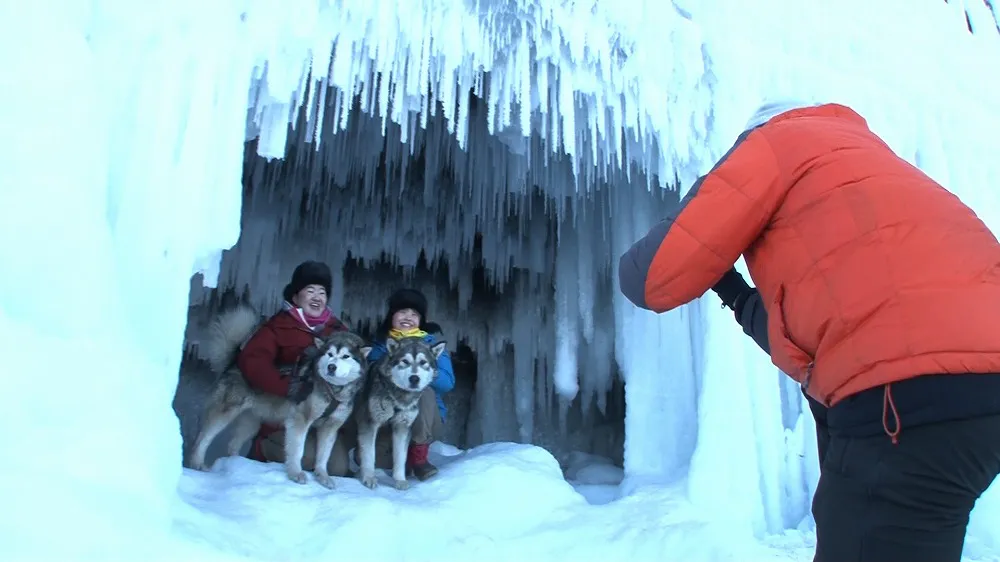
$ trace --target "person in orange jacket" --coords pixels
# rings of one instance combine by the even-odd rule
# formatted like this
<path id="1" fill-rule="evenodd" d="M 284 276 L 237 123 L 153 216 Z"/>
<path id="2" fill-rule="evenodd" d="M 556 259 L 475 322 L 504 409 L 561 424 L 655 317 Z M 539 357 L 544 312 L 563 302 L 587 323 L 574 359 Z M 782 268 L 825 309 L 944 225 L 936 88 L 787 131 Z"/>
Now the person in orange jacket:
<path id="1" fill-rule="evenodd" d="M 821 474 L 812 507 L 817 529 L 816 562 L 960 562 L 970 511 L 1000 471 L 1000 243 L 983 222 L 955 196 L 892 151 L 853 109 L 839 104 L 808 105 L 792 101 L 763 104 L 726 155 L 694 185 L 675 210 L 620 257 L 619 289 L 634 305 L 662 314 L 714 290 L 776 366 L 800 383 L 817 421 Z M 732 267 L 742 254 L 756 287 L 752 289 Z"/>

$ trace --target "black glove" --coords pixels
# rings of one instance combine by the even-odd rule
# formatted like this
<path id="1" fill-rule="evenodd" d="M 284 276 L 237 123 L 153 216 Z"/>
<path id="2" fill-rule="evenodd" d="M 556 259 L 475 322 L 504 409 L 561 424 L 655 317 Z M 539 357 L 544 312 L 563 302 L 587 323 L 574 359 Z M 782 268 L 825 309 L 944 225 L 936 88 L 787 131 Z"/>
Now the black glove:
<path id="1" fill-rule="evenodd" d="M 286 397 L 289 400 L 297 404 L 301 403 L 307 399 L 314 389 L 314 383 L 311 379 L 305 378 L 293 377 L 290 382 Z"/>
<path id="2" fill-rule="evenodd" d="M 752 289 L 746 282 L 742 276 L 735 268 L 732 268 L 722 276 L 722 278 L 711 288 L 720 298 L 725 306 L 735 311 L 746 299 L 749 295 Z"/>

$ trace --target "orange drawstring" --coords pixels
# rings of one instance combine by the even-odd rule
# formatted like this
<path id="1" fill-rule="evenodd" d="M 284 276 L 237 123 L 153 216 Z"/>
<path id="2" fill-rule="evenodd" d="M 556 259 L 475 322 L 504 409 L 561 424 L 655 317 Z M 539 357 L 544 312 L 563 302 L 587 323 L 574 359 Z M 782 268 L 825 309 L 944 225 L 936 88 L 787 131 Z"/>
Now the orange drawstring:
<path id="1" fill-rule="evenodd" d="M 894 445 L 898 445 L 898 436 L 901 431 L 901 422 L 899 414 L 891 394 L 890 384 L 886 384 L 884 388 L 883 413 L 883 427 L 885 432 L 891 439 Z M 890 409 L 893 415 L 895 423 L 895 429 L 890 431 L 888 423 L 888 416 Z"/>

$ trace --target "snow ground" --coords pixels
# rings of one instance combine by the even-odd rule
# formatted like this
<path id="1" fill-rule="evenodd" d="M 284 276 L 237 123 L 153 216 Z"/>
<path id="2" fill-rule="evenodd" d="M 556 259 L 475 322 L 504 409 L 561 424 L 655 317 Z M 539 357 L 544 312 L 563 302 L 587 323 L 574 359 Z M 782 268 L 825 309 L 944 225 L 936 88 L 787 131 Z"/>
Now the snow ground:
<path id="1" fill-rule="evenodd" d="M 788 531 L 760 542 L 734 532 L 727 522 L 695 509 L 686 499 L 686 482 L 640 488 L 617 500 L 621 470 L 600 459 L 581 454 L 564 472 L 549 452 L 535 446 L 506 443 L 489 444 L 465 451 L 435 442 L 430 458 L 442 469 L 437 477 L 401 493 L 392 488 L 388 475 L 382 471 L 379 489 L 367 490 L 354 478 L 337 478 L 337 490 L 326 490 L 311 480 L 304 486 L 289 482 L 280 464 L 255 462 L 241 457 L 222 458 L 208 474 L 186 469 L 180 483 L 175 528 L 177 539 L 216 551 L 220 559 L 291 561 L 345 559 L 359 561 L 439 562 L 453 560 L 524 560 L 736 562 L 812 561 L 813 532 Z M 1000 560 L 988 555 L 964 558 L 967 562 Z"/>
<path id="2" fill-rule="evenodd" d="M 278 463 L 264 464 L 237 457 L 219 459 L 210 474 L 186 470 L 180 486 L 181 502 L 176 527 L 179 537 L 256 560 L 325 560 L 332 559 L 429 561 L 483 559 L 661 560 L 746 560 L 754 545 L 727 540 L 727 531 L 683 500 L 683 484 L 649 490 L 606 505 L 593 505 L 565 479 L 557 461 L 544 449 L 527 445 L 497 443 L 462 451 L 436 442 L 431 457 L 442 468 L 438 477 L 402 493 L 393 489 L 386 473 L 376 491 L 367 490 L 356 479 L 338 478 L 336 491 L 329 491 L 312 482 L 302 487 L 289 481 Z M 605 500 L 618 486 L 604 484 L 616 474 L 606 466 L 595 464 L 576 468 L 579 486 L 590 496 Z M 788 560 L 780 551 L 756 548 L 755 560 Z"/>

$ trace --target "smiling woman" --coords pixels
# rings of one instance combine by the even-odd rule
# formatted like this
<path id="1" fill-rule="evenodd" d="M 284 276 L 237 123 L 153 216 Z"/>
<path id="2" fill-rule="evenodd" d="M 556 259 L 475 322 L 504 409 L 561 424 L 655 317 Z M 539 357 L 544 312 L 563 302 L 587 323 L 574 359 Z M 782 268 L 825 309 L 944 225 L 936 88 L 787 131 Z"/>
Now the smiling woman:
<path id="1" fill-rule="evenodd" d="M 297 266 L 283 292 L 284 302 L 281 310 L 260 327 L 247 342 L 237 358 L 237 364 L 249 385 L 257 390 L 284 397 L 289 391 L 289 378 L 281 375 L 280 366 L 294 365 L 304 350 L 313 344 L 315 336 L 326 337 L 334 332 L 347 331 L 346 327 L 327 305 L 327 299 L 332 287 L 332 277 L 330 269 L 326 264 L 314 261 L 305 261 Z M 263 425 L 254 439 L 250 456 L 258 460 L 283 461 L 284 436 L 282 428 Z M 338 465 L 331 459 L 331 474 L 342 475 L 346 473 L 346 457 Z M 307 458 L 302 464 L 311 470 L 311 463 Z M 305 450 L 314 450 L 308 443 Z"/>
<path id="2" fill-rule="evenodd" d="M 291 282 L 284 289 L 283 296 L 286 302 L 292 304 L 300 319 L 311 327 L 324 324 L 332 313 L 327 306 L 328 296 L 331 291 L 332 281 L 332 275 L 328 266 L 324 263 L 312 261 L 306 261 L 297 266 L 293 273 Z"/>

